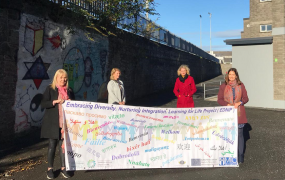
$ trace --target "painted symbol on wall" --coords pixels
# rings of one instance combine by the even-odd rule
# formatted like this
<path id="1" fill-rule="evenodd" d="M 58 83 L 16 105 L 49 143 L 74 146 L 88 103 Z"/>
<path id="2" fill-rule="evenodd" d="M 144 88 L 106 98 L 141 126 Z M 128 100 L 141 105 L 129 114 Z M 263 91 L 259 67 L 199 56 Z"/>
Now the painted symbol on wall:
<path id="1" fill-rule="evenodd" d="M 47 73 L 47 71 L 50 65 L 50 63 L 44 63 L 40 55 L 34 62 L 24 62 L 26 67 L 28 70 L 26 74 L 25 75 L 22 80 L 27 80 L 32 79 L 37 89 L 39 88 L 43 80 L 45 80 L 49 79 L 49 77 Z"/>
<path id="2" fill-rule="evenodd" d="M 32 86 L 31 84 L 28 88 L 24 87 L 23 86 L 23 90 L 27 90 L 23 92 L 25 93 L 21 93 L 17 95 L 17 99 L 15 105 L 16 108 L 18 108 L 22 106 L 26 103 L 31 100 L 30 97 L 29 91 L 30 89 L 34 90 L 34 88 Z"/>
<path id="3" fill-rule="evenodd" d="M 15 132 L 19 132 L 23 130 L 29 129 L 31 125 L 29 121 L 28 123 L 28 116 L 22 109 L 18 109 L 17 112 L 18 116 L 17 121 L 19 122 L 15 122 L 14 128 Z"/>
<path id="4" fill-rule="evenodd" d="M 30 52 L 33 57 L 43 46 L 44 29 L 45 25 L 44 22 L 40 21 L 29 21 L 27 20 L 25 28 L 24 42 L 24 46 L 28 52 Z"/>
<path id="5" fill-rule="evenodd" d="M 105 69 L 107 58 L 107 51 L 105 50 L 101 51 L 100 52 L 100 63 L 102 71 L 102 78 L 104 81 Z"/>
<path id="6" fill-rule="evenodd" d="M 40 122 L 42 119 L 44 115 L 44 109 L 42 109 L 40 103 L 41 105 L 41 101 L 43 96 L 42 94 L 36 94 L 33 98 L 30 104 L 30 116 L 33 122 Z"/>
<path id="7" fill-rule="evenodd" d="M 47 38 L 52 44 L 52 48 L 55 49 L 60 47 L 61 43 L 61 39 L 59 35 L 49 38 Z"/>
<path id="8" fill-rule="evenodd" d="M 85 60 L 85 76 L 84 78 L 85 86 L 88 87 L 91 85 L 92 79 L 93 66 L 92 61 L 90 57 L 87 57 Z"/>
<path id="9" fill-rule="evenodd" d="M 75 48 L 70 49 L 66 56 L 64 61 L 63 68 L 67 71 L 68 75 L 68 80 L 69 88 L 70 86 L 73 90 L 75 94 L 76 93 L 81 89 L 84 79 L 85 72 L 84 69 L 84 59 L 82 53 L 78 48 L 74 47 Z"/>

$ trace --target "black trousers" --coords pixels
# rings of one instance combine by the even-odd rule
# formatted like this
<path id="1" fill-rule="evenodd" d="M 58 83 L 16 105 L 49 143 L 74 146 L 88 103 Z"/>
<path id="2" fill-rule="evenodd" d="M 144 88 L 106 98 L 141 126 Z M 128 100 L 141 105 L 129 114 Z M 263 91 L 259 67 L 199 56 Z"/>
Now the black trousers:
<path id="1" fill-rule="evenodd" d="M 48 167 L 51 167 L 52 169 L 53 166 L 55 154 L 55 149 L 56 151 L 57 142 L 59 145 L 59 152 L 61 164 L 61 167 L 65 167 L 65 156 L 63 152 L 62 151 L 62 146 L 61 148 L 63 141 L 63 139 L 58 140 L 56 139 L 49 139 L 48 155 L 47 158 L 48 163 Z"/>
<path id="2" fill-rule="evenodd" d="M 244 131 L 243 133 L 244 128 L 238 128 L 238 154 L 239 162 L 243 162 L 244 160 L 245 142 L 244 139 Z"/>

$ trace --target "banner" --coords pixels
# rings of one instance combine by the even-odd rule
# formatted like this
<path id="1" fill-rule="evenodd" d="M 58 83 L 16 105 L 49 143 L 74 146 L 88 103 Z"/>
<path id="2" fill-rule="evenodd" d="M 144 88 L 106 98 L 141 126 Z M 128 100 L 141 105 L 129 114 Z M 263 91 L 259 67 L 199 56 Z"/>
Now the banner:
<path id="1" fill-rule="evenodd" d="M 238 125 L 237 122 L 237 111 L 233 106 L 217 107 L 185 108 L 157 108 L 115 105 L 100 103 L 77 101 L 66 101 L 63 105 L 63 109 L 65 116 L 65 146 L 66 170 L 70 170 L 120 169 L 149 168 L 217 167 L 238 167 L 237 156 Z"/>

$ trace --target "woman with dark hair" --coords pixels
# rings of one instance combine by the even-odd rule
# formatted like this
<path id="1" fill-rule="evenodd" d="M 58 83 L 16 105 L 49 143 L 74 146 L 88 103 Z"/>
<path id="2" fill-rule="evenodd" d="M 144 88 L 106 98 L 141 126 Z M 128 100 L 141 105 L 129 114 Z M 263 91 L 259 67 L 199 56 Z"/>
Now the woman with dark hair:
<path id="1" fill-rule="evenodd" d="M 63 140 L 64 140 L 63 131 L 63 118 L 62 105 L 65 100 L 74 100 L 75 98 L 72 89 L 68 87 L 68 76 L 66 71 L 62 69 L 58 69 L 55 74 L 52 83 L 46 89 L 43 95 L 41 102 L 41 107 L 46 109 L 43 119 L 41 130 L 41 138 L 49 138 L 49 144 L 47 158 L 48 165 L 47 178 L 50 179 L 54 179 L 53 165 L 57 143 L 59 143 L 59 151 L 61 162 L 61 173 L 65 179 L 71 177 L 65 168 L 65 160 L 64 151 L 62 147 L 64 147 Z"/>
<path id="2" fill-rule="evenodd" d="M 178 77 L 176 80 L 174 89 L 173 91 L 177 98 L 178 98 L 177 103 L 177 108 L 190 108 L 194 107 L 193 94 L 197 91 L 195 83 L 193 77 L 190 76 L 190 70 L 188 66 L 186 65 L 181 65 L 178 69 L 177 71 Z"/>
<path id="3" fill-rule="evenodd" d="M 243 128 L 247 122 L 246 114 L 244 104 L 245 104 L 249 101 L 247 94 L 244 84 L 240 81 L 238 73 L 236 69 L 231 67 L 228 71 L 227 75 L 225 77 L 225 83 L 221 85 L 219 90 L 218 97 L 218 103 L 222 106 L 234 106 L 234 108 L 238 110 L 238 163 L 243 163 L 244 161 L 244 151 L 245 143 L 243 133 Z"/>

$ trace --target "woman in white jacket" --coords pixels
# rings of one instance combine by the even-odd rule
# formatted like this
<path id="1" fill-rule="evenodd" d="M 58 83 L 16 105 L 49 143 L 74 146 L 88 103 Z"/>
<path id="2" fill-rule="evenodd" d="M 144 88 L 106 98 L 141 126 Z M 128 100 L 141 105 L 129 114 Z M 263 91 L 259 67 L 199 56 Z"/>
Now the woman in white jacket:
<path id="1" fill-rule="evenodd" d="M 125 96 L 125 92 L 123 82 L 120 80 L 119 79 L 121 73 L 119 69 L 117 68 L 113 68 L 111 72 L 110 80 L 107 86 L 108 94 L 108 104 L 114 104 L 125 105 L 126 100 Z"/>

